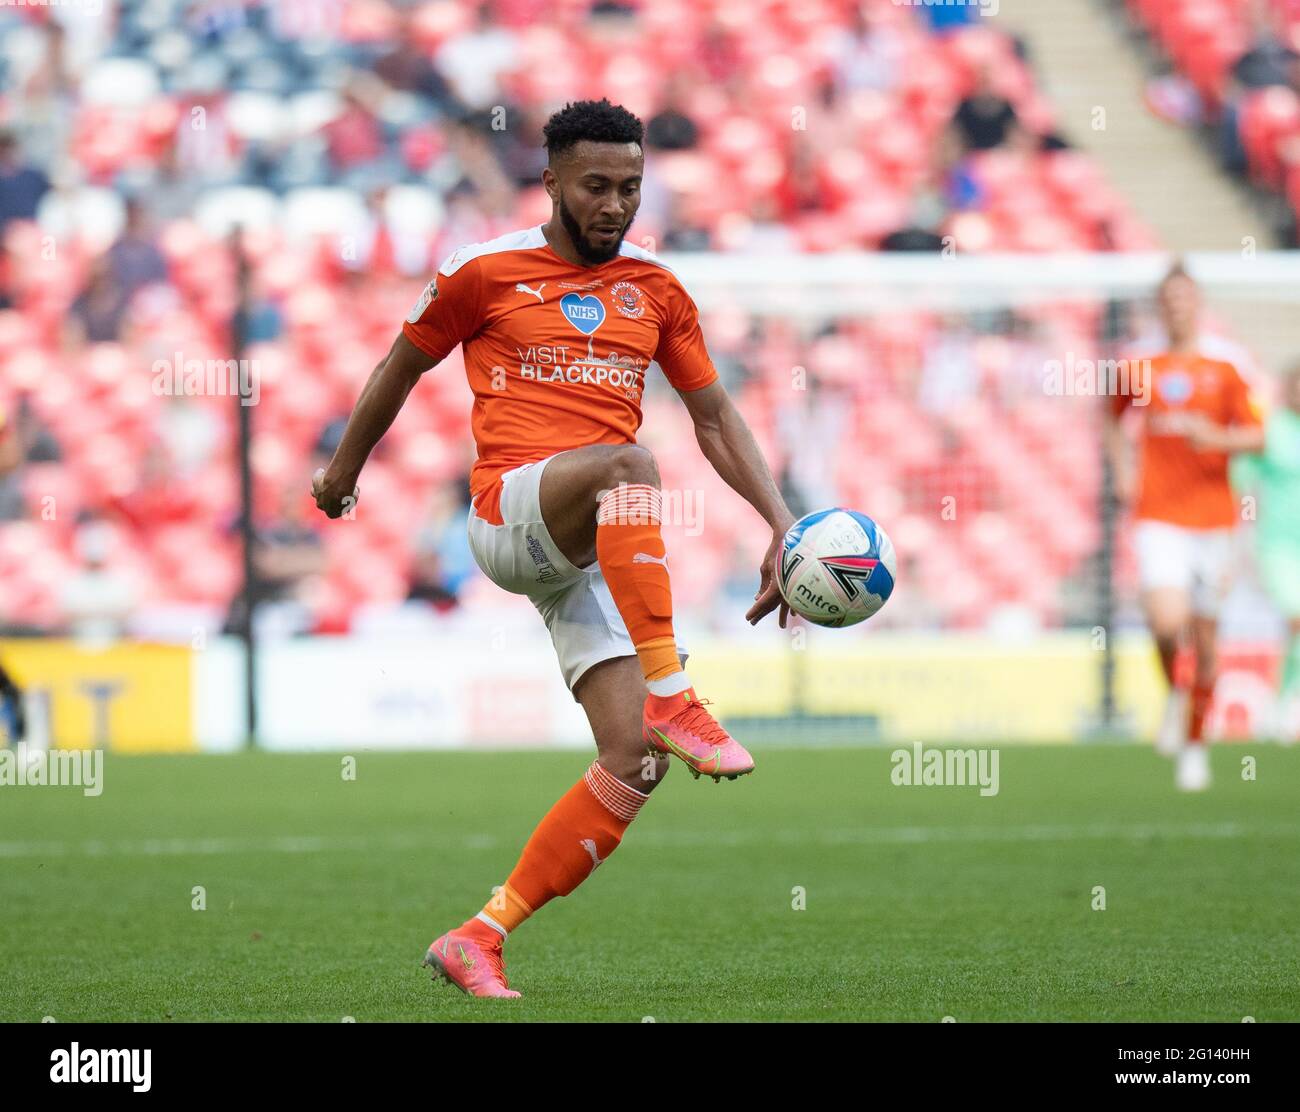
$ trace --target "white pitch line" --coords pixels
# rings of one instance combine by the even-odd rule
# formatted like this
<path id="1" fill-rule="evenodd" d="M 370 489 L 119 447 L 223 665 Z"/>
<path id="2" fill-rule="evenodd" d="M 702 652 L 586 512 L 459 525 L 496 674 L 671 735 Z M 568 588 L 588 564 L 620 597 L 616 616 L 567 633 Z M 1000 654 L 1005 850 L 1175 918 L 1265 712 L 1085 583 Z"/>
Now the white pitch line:
<path id="1" fill-rule="evenodd" d="M 1008 827 L 898 827 L 720 832 L 708 835 L 687 831 L 653 830 L 630 839 L 628 844 L 662 848 L 737 847 L 751 845 L 819 846 L 946 843 L 959 842 L 1147 841 L 1158 838 L 1227 840 L 1251 837 L 1300 837 L 1300 827 L 1291 823 L 1260 826 L 1231 822 L 1226 823 L 1039 825 Z M 365 837 L 346 837 L 323 835 L 289 835 L 266 838 L 215 837 L 196 839 L 170 839 L 0 842 L 0 858 L 155 856 L 201 856 L 235 854 L 303 854 L 339 851 L 442 850 L 452 848 L 472 852 L 493 850 L 505 845 L 505 839 L 483 832 L 459 835 L 449 847 L 449 839 L 432 833 Z"/>

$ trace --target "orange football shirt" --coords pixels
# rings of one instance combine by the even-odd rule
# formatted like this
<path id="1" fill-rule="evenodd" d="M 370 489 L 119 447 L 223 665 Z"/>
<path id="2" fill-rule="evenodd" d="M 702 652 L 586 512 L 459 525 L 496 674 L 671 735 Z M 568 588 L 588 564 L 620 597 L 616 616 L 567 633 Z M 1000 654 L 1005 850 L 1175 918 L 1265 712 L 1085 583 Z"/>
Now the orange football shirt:
<path id="1" fill-rule="evenodd" d="M 673 273 L 649 253 L 624 242 L 618 257 L 595 267 L 579 267 L 559 257 L 546 242 L 541 225 L 457 250 L 443 263 L 402 326 L 407 339 L 438 361 L 462 343 L 466 374 L 475 399 L 470 420 L 478 456 L 470 475 L 470 491 L 476 513 L 491 524 L 502 524 L 499 506 L 502 473 L 562 451 L 593 444 L 633 444 L 642 419 L 641 400 L 650 363 L 656 361 L 673 387 L 686 391 L 706 387 L 718 378 L 700 331 L 696 306 Z"/>
<path id="2" fill-rule="evenodd" d="M 1240 517 L 1228 477 L 1229 457 L 1228 453 L 1199 451 L 1177 425 L 1180 414 L 1199 414 L 1222 426 L 1260 425 L 1260 417 L 1251 400 L 1249 386 L 1231 363 L 1195 355 L 1167 353 L 1149 358 L 1149 374 L 1140 374 L 1141 388 L 1113 398 L 1114 413 L 1122 414 L 1130 405 L 1144 416 L 1140 443 L 1139 492 L 1134 516 L 1199 530 L 1232 527 Z M 1144 393 L 1150 398 L 1146 405 L 1135 404 Z"/>

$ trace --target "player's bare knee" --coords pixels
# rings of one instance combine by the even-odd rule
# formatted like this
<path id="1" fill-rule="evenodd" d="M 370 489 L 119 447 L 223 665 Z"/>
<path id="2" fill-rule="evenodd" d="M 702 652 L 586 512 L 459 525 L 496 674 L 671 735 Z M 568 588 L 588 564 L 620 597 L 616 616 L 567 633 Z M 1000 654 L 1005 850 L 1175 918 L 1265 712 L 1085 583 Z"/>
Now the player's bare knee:
<path id="1" fill-rule="evenodd" d="M 608 487 L 613 488 L 622 483 L 633 484 L 646 484 L 658 487 L 660 483 L 660 476 L 654 456 L 648 449 L 638 445 L 627 445 L 619 447 L 610 453 L 605 478 Z"/>
<path id="2" fill-rule="evenodd" d="M 607 746 L 601 748 L 600 762 L 604 768 L 624 784 L 644 794 L 651 792 L 667 773 L 669 763 L 666 758 L 648 755 L 642 745 L 634 748 L 619 747 L 616 751 Z"/>

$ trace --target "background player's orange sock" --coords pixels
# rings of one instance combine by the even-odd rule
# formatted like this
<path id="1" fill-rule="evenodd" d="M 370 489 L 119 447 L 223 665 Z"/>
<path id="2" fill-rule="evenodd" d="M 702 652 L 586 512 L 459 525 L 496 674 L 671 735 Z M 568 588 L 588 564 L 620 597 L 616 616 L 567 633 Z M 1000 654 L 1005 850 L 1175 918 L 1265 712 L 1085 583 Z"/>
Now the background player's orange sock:
<path id="1" fill-rule="evenodd" d="M 1190 721 L 1187 740 L 1192 743 L 1201 743 L 1204 739 L 1204 725 L 1212 700 L 1214 688 L 1214 677 L 1203 678 L 1198 675 L 1191 692 L 1190 713 Z"/>
<path id="2" fill-rule="evenodd" d="M 682 671 L 673 631 L 671 590 L 665 547 L 661 534 L 661 492 L 653 485 L 623 483 L 604 494 L 598 505 L 596 539 L 598 561 L 616 605 L 629 632 L 647 682 L 662 681 Z M 669 684 L 675 690 L 657 690 L 656 694 L 670 695 L 690 684 Z"/>
<path id="3" fill-rule="evenodd" d="M 568 895 L 617 848 L 626 829 L 648 797 L 618 780 L 597 761 L 590 765 L 583 778 L 556 803 L 533 832 L 506 883 L 477 917 L 463 928 L 477 933 L 483 924 L 506 935 L 554 897 Z"/>

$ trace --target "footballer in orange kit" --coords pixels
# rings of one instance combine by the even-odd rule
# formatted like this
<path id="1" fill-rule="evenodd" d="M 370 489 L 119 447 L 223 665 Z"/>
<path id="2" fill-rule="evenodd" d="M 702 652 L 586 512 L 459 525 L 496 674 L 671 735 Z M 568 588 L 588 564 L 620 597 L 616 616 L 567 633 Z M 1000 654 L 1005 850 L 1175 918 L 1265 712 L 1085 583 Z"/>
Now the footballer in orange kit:
<path id="1" fill-rule="evenodd" d="M 504 939 L 550 900 L 570 893 L 608 859 L 676 756 L 696 775 L 733 779 L 753 771 L 753 759 L 696 697 L 674 629 L 670 568 L 661 531 L 661 480 L 654 455 L 636 443 L 647 373 L 656 363 L 690 413 L 702 453 L 721 477 L 756 509 L 772 531 L 757 596 L 746 618 L 753 624 L 778 607 L 783 627 L 787 616 L 774 575 L 775 558 L 793 518 L 747 425 L 720 382 L 701 333 L 696 306 L 674 273 L 652 254 L 624 240 L 638 209 L 644 164 L 642 122 L 625 109 L 606 100 L 571 103 L 551 117 L 544 129 L 548 161 L 542 180 L 553 206 L 549 222 L 458 249 L 439 267 L 360 395 L 332 461 L 312 478 L 318 507 L 333 519 L 350 507 L 364 463 L 424 373 L 460 346 L 474 399 L 471 422 L 478 455 L 470 476 L 469 541 L 477 563 L 494 584 L 532 600 L 550 633 L 563 677 L 589 720 L 598 754 L 581 779 L 543 816 L 510 875 L 482 911 L 435 939 L 424 958 L 435 974 L 474 996 L 519 996 L 506 982 Z"/>

